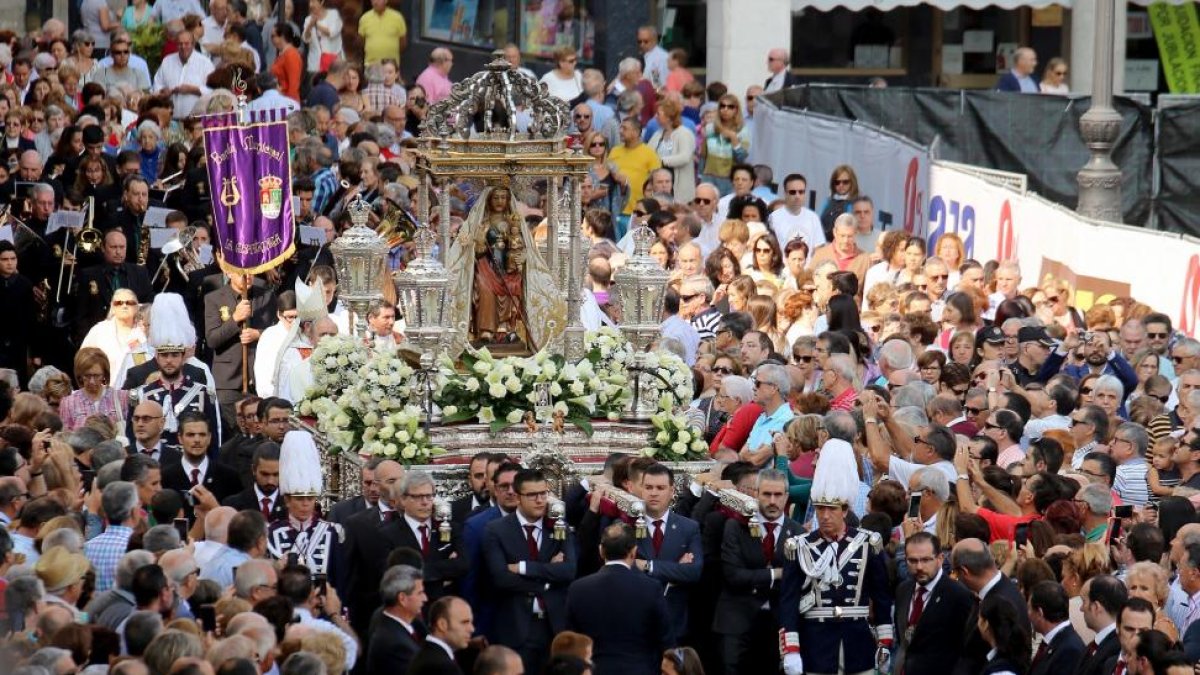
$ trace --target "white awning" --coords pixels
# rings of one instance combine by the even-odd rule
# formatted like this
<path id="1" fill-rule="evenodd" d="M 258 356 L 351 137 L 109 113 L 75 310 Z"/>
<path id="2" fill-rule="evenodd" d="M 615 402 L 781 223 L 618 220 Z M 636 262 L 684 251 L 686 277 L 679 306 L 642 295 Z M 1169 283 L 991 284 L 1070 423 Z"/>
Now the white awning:
<path id="1" fill-rule="evenodd" d="M 825 12 L 841 7 L 853 11 L 873 8 L 882 11 L 889 11 L 896 8 L 929 5 L 947 11 L 962 7 L 978 10 L 993 6 L 1003 9 L 1016 9 L 1024 7 L 1041 8 L 1057 5 L 1070 8 L 1071 0 L 792 0 L 792 11 L 797 12 L 807 9 Z M 1151 0 L 1131 0 L 1139 4 L 1150 4 Z M 1178 3 L 1191 2 L 1194 0 L 1171 0 Z"/>

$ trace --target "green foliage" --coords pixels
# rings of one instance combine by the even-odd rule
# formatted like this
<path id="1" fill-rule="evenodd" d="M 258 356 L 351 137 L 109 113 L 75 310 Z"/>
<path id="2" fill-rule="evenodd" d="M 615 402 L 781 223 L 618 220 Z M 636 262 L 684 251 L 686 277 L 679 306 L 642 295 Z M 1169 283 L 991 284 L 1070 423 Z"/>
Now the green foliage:
<path id="1" fill-rule="evenodd" d="M 164 27 L 156 21 L 150 21 L 134 29 L 130 34 L 132 42 L 132 51 L 146 61 L 151 74 L 157 72 L 162 60 L 162 53 L 166 40 L 166 32 Z"/>

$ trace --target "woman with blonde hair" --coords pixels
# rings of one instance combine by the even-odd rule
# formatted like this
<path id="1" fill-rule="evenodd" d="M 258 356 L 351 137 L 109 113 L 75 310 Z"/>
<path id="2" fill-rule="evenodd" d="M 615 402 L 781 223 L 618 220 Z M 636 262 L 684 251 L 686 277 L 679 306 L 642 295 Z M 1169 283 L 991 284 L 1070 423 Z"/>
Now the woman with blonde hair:
<path id="1" fill-rule="evenodd" d="M 1070 333 L 1086 330 L 1086 325 L 1082 316 L 1076 308 L 1070 305 L 1072 290 L 1069 282 L 1047 275 L 1040 288 L 1045 295 L 1045 305 L 1048 309 L 1053 322 L 1061 326 Z"/>
<path id="2" fill-rule="evenodd" d="M 752 277 L 746 275 L 742 275 L 735 278 L 728 286 L 727 293 L 728 302 L 730 311 L 735 312 L 744 312 L 748 311 L 749 302 L 751 298 L 757 294 L 757 287 Z"/>
<path id="3" fill-rule="evenodd" d="M 732 173 L 734 165 L 745 162 L 748 156 L 751 141 L 749 128 L 744 122 L 740 101 L 736 95 L 727 93 L 718 99 L 716 118 L 702 127 L 703 142 L 700 146 L 701 180 L 716 185 L 720 194 L 728 194 L 732 192 Z"/>
<path id="4" fill-rule="evenodd" d="M 750 238 L 750 227 L 742 220 L 726 220 L 719 227 L 718 236 L 722 247 L 730 251 L 740 263 L 746 254 Z"/>
<path id="5" fill-rule="evenodd" d="M 767 334 L 774 344 L 778 342 L 780 337 L 776 323 L 776 305 L 774 299 L 768 295 L 757 293 L 749 297 L 745 310 L 752 316 L 754 323 L 754 330 L 760 331 Z"/>
<path id="6" fill-rule="evenodd" d="M 960 280 L 959 268 L 966 259 L 965 247 L 961 238 L 957 233 L 949 232 L 940 236 L 934 249 L 934 255 L 942 260 L 945 264 L 949 274 L 947 282 L 947 288 L 954 289 Z"/>
<path id="7" fill-rule="evenodd" d="M 23 392 L 15 395 L 4 424 L 15 424 L 37 432 L 37 420 L 45 413 L 49 411 L 49 407 L 41 397 L 28 392 Z"/>
<path id="8" fill-rule="evenodd" d="M 128 392 L 108 386 L 111 380 L 110 363 L 108 357 L 99 349 L 92 347 L 84 347 L 77 352 L 74 362 L 75 379 L 80 387 L 60 401 L 59 414 L 65 431 L 71 431 L 85 424 L 88 417 L 94 414 L 101 414 L 113 421 L 118 428 L 123 428 L 124 413 L 128 405 Z"/>
<path id="9" fill-rule="evenodd" d="M 1101 543 L 1088 543 L 1076 548 L 1072 548 L 1062 562 L 1062 585 L 1070 599 L 1069 607 L 1071 624 L 1085 643 L 1093 641 L 1095 633 L 1089 628 L 1084 620 L 1082 609 L 1083 601 L 1081 594 L 1084 584 L 1093 578 L 1111 572 L 1108 547 Z M 1060 549 L 1056 546 L 1047 553 Z"/>
<path id="10" fill-rule="evenodd" d="M 1169 581 L 1167 573 L 1162 566 L 1150 561 L 1141 561 L 1133 564 L 1127 571 L 1126 582 L 1130 597 L 1140 597 L 1151 603 L 1156 609 L 1156 619 L 1153 628 L 1163 632 L 1173 641 L 1178 640 L 1178 631 L 1165 608 L 1169 593 Z"/>
<path id="11" fill-rule="evenodd" d="M 107 318 L 94 325 L 88 332 L 81 344 L 82 347 L 93 347 L 102 351 L 108 359 L 108 374 L 119 373 L 126 357 L 132 351 L 139 351 L 146 338 L 144 331 L 137 321 L 139 305 L 137 297 L 131 289 L 121 288 L 113 293 Z"/>

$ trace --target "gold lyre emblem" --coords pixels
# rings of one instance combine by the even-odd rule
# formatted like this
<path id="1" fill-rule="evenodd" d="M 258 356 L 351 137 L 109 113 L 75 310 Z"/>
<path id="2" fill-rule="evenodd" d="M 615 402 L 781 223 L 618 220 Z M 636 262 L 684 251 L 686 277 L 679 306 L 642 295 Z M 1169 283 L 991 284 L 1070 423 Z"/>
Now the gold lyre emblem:
<path id="1" fill-rule="evenodd" d="M 232 225 L 235 221 L 232 208 L 241 202 L 242 195 L 238 185 L 238 180 L 236 176 L 223 178 L 223 185 L 220 195 L 221 203 L 227 208 L 227 223 Z"/>
<path id="2" fill-rule="evenodd" d="M 231 318 L 231 314 L 229 306 L 221 306 L 219 309 L 220 319 L 221 317 L 222 322 L 228 322 Z"/>

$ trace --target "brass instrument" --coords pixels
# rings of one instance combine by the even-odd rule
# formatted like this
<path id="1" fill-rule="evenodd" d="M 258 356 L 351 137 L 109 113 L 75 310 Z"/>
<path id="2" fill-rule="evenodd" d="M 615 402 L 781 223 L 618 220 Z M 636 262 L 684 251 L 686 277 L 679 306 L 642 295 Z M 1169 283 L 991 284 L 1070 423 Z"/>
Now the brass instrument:
<path id="1" fill-rule="evenodd" d="M 752 497 L 734 489 L 727 488 L 718 491 L 718 503 L 738 516 L 747 519 L 751 535 L 756 538 L 761 538 L 763 532 L 757 500 Z"/>
<path id="2" fill-rule="evenodd" d="M 166 271 L 168 278 L 171 273 L 170 263 L 180 274 L 182 279 L 186 281 L 190 273 L 202 267 L 198 255 L 193 246 L 197 232 L 197 228 L 190 225 L 179 230 L 173 239 L 165 243 L 162 248 L 163 259 L 152 278 L 152 286 L 156 283 L 159 275 Z M 172 262 L 170 255 L 177 254 Z"/>
<path id="3" fill-rule="evenodd" d="M 144 266 L 148 258 L 150 246 L 150 228 L 145 222 L 145 215 L 143 213 L 139 227 L 139 247 L 137 253 L 137 260 L 139 265 Z"/>
<path id="4" fill-rule="evenodd" d="M 103 237 L 102 233 L 93 226 L 94 212 L 95 206 L 94 197 L 88 197 L 84 208 L 87 210 L 87 217 L 84 226 L 76 236 L 78 248 L 89 254 L 94 253 L 100 249 Z"/>

